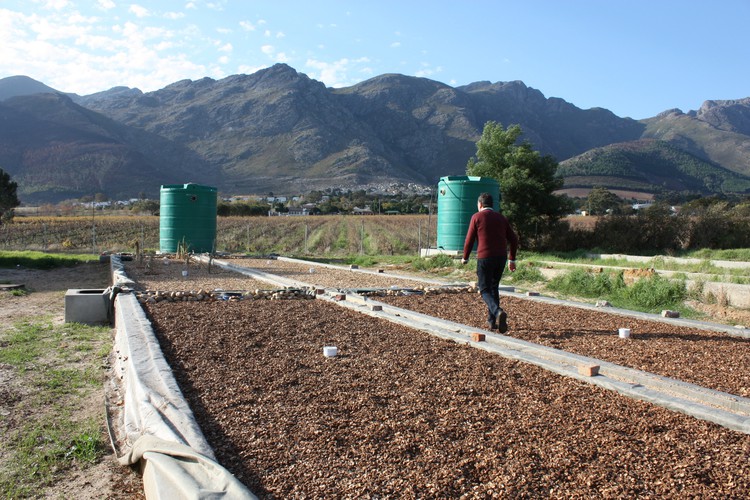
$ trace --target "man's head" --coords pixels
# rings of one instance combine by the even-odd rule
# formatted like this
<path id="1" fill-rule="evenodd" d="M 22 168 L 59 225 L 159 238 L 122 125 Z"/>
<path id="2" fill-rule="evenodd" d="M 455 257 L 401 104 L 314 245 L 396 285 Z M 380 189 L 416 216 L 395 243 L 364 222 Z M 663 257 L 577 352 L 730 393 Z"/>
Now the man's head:
<path id="1" fill-rule="evenodd" d="M 492 208 L 493 206 L 493 198 L 491 194 L 484 192 L 479 195 L 478 200 L 478 206 L 481 208 Z"/>

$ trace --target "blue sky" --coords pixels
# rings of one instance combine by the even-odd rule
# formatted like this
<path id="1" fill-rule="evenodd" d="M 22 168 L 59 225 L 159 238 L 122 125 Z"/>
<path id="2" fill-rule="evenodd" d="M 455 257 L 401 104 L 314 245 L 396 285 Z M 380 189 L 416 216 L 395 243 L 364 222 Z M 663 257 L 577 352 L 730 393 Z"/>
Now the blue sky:
<path id="1" fill-rule="evenodd" d="M 581 108 L 604 107 L 623 117 L 646 118 L 672 108 L 697 110 L 705 100 L 726 100 L 750 97 L 750 0 L 430 0 L 369 1 L 297 0 L 0 0 L 0 78 L 24 74 L 62 91 L 84 95 L 122 85 L 152 92 L 180 79 L 220 78 L 239 73 L 249 74 L 280 61 L 331 87 L 349 86 L 380 74 L 393 73 L 424 77 L 455 86 L 481 81 L 501 82 L 519 80 L 550 97 L 559 97 Z"/>

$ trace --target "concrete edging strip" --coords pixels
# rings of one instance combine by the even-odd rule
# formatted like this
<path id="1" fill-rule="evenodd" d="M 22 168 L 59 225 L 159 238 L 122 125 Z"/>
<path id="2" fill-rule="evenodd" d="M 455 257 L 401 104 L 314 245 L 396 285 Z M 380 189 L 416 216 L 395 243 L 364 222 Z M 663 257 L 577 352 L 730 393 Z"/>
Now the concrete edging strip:
<path id="1" fill-rule="evenodd" d="M 113 349 L 113 379 L 109 383 L 115 386 L 120 398 L 118 411 L 106 413 L 117 415 L 115 429 L 109 428 L 119 463 L 125 465 L 139 463 L 143 472 L 144 490 L 147 499 L 196 498 L 224 498 L 253 500 L 258 498 L 228 471 L 218 463 L 175 379 L 170 366 L 166 361 L 150 322 L 134 294 L 125 292 L 117 294 L 114 300 L 115 320 L 115 339 Z"/>

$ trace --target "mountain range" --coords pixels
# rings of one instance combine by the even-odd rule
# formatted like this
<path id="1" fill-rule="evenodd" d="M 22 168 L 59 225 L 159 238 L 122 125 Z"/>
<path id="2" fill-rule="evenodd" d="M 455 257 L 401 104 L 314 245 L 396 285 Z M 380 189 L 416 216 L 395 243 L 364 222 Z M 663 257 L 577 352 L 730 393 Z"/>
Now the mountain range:
<path id="1" fill-rule="evenodd" d="M 393 74 L 381 75 L 346 88 L 330 88 L 282 63 L 252 74 L 179 81 L 151 93 L 121 86 L 86 96 L 62 93 L 23 75 L 0 79 L 0 165 L 18 185 L 19 198 L 26 204 L 47 203 L 101 193 L 116 200 L 141 196 L 157 198 L 161 185 L 193 182 L 217 187 L 222 194 L 297 194 L 325 188 L 358 189 L 413 185 L 434 186 L 441 176 L 464 174 L 486 121 L 521 125 L 523 136 L 535 149 L 558 160 L 567 191 L 604 186 L 616 192 L 645 195 L 665 190 L 705 194 L 750 193 L 750 99 L 705 102 L 698 111 L 669 110 L 646 120 L 622 118 L 603 108 L 581 109 L 559 98 L 550 98 L 520 82 L 477 82 L 456 88 L 430 79 Z"/>

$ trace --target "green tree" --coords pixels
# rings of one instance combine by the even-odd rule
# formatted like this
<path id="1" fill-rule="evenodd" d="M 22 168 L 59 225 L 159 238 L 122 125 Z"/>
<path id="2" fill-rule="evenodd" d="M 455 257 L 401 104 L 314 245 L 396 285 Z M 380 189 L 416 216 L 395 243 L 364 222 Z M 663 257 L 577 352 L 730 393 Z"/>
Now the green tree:
<path id="1" fill-rule="evenodd" d="M 145 213 L 151 215 L 157 215 L 160 209 L 160 204 L 158 201 L 145 199 L 141 199 L 131 205 L 131 211 L 138 213 Z"/>
<path id="2" fill-rule="evenodd" d="M 506 215 L 517 230 L 524 245 L 535 247 L 545 233 L 555 226 L 556 222 L 572 209 L 569 198 L 553 194 L 555 190 L 560 189 L 563 185 L 563 180 L 556 175 L 558 164 L 556 160 L 547 154 L 543 156 L 532 148 L 531 144 L 526 141 L 519 142 L 522 131 L 519 125 L 512 125 L 505 129 L 499 123 L 490 121 L 485 124 L 482 136 L 478 142 L 476 155 L 467 162 L 467 175 L 495 178 L 499 183 L 501 190 L 501 203 L 499 209 Z"/>
<path id="3" fill-rule="evenodd" d="M 10 221 L 12 218 L 14 213 L 13 209 L 21 204 L 17 196 L 17 183 L 11 180 L 10 175 L 0 168 L 0 224 Z"/>
<path id="4" fill-rule="evenodd" d="M 589 212 L 593 215 L 602 215 L 610 211 L 613 213 L 619 213 L 622 200 L 616 195 L 603 186 L 594 186 L 587 197 L 587 205 Z"/>

